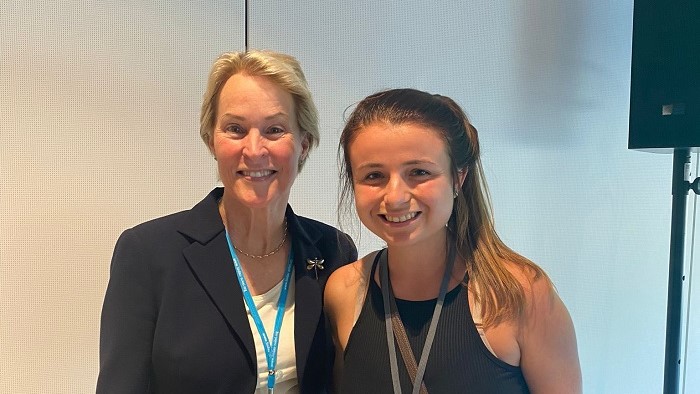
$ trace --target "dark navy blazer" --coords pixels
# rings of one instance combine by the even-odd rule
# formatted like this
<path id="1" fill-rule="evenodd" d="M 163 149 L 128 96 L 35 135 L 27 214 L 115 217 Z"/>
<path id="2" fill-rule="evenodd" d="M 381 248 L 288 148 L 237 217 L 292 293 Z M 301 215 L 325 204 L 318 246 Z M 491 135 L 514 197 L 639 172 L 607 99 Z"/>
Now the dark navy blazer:
<path id="1" fill-rule="evenodd" d="M 253 334 L 249 325 L 241 290 L 234 270 L 217 204 L 224 190 L 217 188 L 190 210 L 146 222 L 124 232 L 116 243 L 102 314 L 100 345 L 100 371 L 97 384 L 97 393 L 252 393 L 255 388 L 257 369 Z M 328 225 L 296 215 L 289 206 L 286 213 L 293 246 L 295 269 L 295 344 L 298 381 L 302 393 L 324 392 L 331 374 L 333 351 L 323 312 L 323 288 L 328 277 L 338 266 L 357 260 L 357 249 L 349 236 Z M 324 259 L 323 268 L 308 268 L 308 259 Z"/>

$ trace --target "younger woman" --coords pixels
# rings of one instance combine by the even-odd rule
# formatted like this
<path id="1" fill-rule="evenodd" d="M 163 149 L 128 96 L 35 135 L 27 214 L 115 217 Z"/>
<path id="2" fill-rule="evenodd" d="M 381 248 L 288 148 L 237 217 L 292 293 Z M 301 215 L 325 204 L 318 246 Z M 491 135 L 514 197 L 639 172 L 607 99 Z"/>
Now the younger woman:
<path id="1" fill-rule="evenodd" d="M 458 105 L 449 98 L 409 89 L 379 92 L 362 100 L 351 115 L 340 139 L 345 167 L 341 205 L 354 193 L 356 210 L 363 224 L 386 242 L 387 248 L 368 255 L 350 265 L 339 268 L 329 279 L 325 292 L 326 307 L 332 325 L 336 349 L 336 387 L 343 393 L 461 393 L 581 393 L 581 377 L 574 330 L 571 318 L 543 270 L 505 245 L 495 232 L 482 173 L 477 132 Z"/>

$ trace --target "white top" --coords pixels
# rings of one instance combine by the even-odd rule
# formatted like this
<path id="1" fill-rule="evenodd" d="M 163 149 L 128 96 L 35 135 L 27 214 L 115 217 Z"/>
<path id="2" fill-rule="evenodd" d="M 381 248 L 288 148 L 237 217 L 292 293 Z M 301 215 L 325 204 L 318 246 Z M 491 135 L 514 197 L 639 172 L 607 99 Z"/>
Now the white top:
<path id="1" fill-rule="evenodd" d="M 274 392 L 278 394 L 298 394 L 299 390 L 296 369 L 296 358 L 294 340 L 295 283 L 293 271 L 290 280 L 278 348 L 276 370 L 276 380 Z M 277 305 L 282 287 L 282 280 L 266 293 L 252 297 L 262 321 L 269 339 L 272 340 L 275 319 L 277 312 Z M 256 351 L 258 374 L 255 394 L 267 394 L 267 362 L 263 344 L 250 312 L 247 315 L 253 336 Z"/>

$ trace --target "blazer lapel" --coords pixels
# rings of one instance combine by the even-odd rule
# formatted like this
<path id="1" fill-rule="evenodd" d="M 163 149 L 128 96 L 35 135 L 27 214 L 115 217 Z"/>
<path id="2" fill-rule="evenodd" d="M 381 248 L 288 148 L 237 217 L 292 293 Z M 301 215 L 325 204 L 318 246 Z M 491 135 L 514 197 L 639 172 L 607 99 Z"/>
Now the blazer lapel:
<path id="1" fill-rule="evenodd" d="M 211 299 L 228 323 L 246 350 L 251 368 L 257 369 L 255 347 L 240 286 L 238 283 L 226 240 L 223 224 L 219 215 L 217 203 L 223 193 L 223 189 L 217 188 L 191 210 L 193 220 L 182 225 L 180 232 L 193 241 L 182 253 L 196 276 Z M 289 205 L 286 214 L 292 240 L 295 270 L 295 347 L 297 363 L 297 376 L 301 388 L 307 361 L 319 325 L 322 312 L 322 288 L 316 276 L 316 269 L 307 270 L 308 259 L 324 259 L 316 245 L 321 236 L 319 231 L 310 227 L 303 227 Z"/>
<path id="2" fill-rule="evenodd" d="M 192 209 L 192 221 L 184 224 L 180 231 L 184 235 L 194 240 L 182 253 L 212 301 L 224 317 L 247 352 L 249 364 L 254 371 L 257 369 L 254 342 L 250 328 L 240 286 L 237 280 L 235 271 L 226 240 L 223 224 L 219 215 L 217 203 L 224 189 L 216 189 Z"/>
<path id="3" fill-rule="evenodd" d="M 307 270 L 307 259 L 323 259 L 316 245 L 321 236 L 320 232 L 312 228 L 302 228 L 297 218 L 288 205 L 287 212 L 287 219 L 292 233 L 295 271 L 295 346 L 297 365 L 297 377 L 301 387 L 304 387 L 302 382 L 306 365 L 322 311 L 322 289 L 315 275 L 315 270 Z"/>

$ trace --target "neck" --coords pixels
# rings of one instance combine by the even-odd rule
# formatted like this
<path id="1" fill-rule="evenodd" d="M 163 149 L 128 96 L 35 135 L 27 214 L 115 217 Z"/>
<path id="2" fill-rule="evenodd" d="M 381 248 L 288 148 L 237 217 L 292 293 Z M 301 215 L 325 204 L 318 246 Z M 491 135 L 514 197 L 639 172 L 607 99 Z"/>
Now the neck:
<path id="1" fill-rule="evenodd" d="M 437 240 L 433 240 L 424 244 L 407 246 L 396 246 L 388 245 L 388 260 L 390 279 L 394 295 L 398 298 L 406 300 L 424 300 L 436 298 L 439 293 L 440 285 L 446 269 L 447 246 L 445 236 Z M 448 286 L 449 291 L 462 281 L 466 268 L 463 261 L 456 259 Z"/>
<path id="2" fill-rule="evenodd" d="M 285 216 L 286 206 L 276 207 L 252 208 L 240 203 L 237 199 L 229 198 L 224 192 L 219 208 L 223 222 L 234 246 L 246 253 L 261 256 L 271 252 L 276 249 L 284 238 L 286 233 L 285 224 Z"/>

